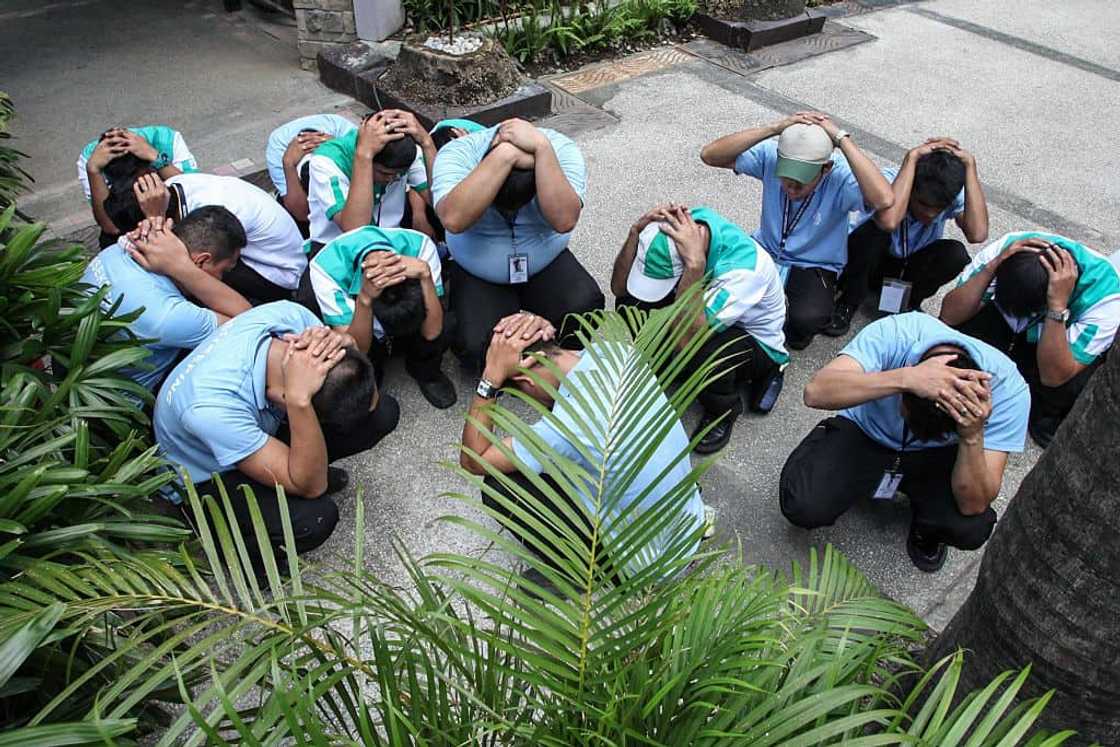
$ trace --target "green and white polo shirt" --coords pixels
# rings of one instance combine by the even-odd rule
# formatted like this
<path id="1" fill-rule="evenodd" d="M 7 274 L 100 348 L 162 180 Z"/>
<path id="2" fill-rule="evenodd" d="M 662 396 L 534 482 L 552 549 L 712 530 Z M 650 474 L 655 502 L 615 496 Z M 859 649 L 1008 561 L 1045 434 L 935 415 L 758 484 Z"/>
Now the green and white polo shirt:
<path id="1" fill-rule="evenodd" d="M 1069 302 L 1070 318 L 1067 324 L 1067 335 L 1072 355 L 1080 363 L 1088 365 L 1111 345 L 1120 324 L 1120 274 L 1109 258 L 1067 237 L 1043 232 L 1020 232 L 1006 234 L 983 248 L 959 276 L 957 286 L 962 285 L 983 269 L 1014 242 L 1025 239 L 1036 238 L 1058 245 L 1070 252 L 1078 267 L 1079 275 Z M 1044 320 L 1040 318 L 1022 319 L 999 309 L 1010 327 L 1018 333 L 1026 331 L 1028 342 L 1035 343 L 1039 342 Z M 993 279 L 983 298 L 985 303 L 992 302 L 997 282 Z"/>
<path id="2" fill-rule="evenodd" d="M 151 165 L 156 171 L 172 164 L 185 174 L 198 171 L 197 162 L 178 131 L 163 125 L 152 125 L 150 126 L 126 128 L 139 135 L 157 151 L 157 160 Z M 89 158 L 100 140 L 93 140 L 82 150 L 77 163 L 78 177 L 87 200 L 91 200 L 91 192 L 86 167 Z"/>
<path id="3" fill-rule="evenodd" d="M 441 275 L 441 265 L 436 246 L 427 235 L 410 229 L 365 226 L 342 234 L 325 245 L 311 261 L 309 267 L 310 281 L 324 321 L 331 326 L 348 326 L 353 318 L 356 298 L 362 286 L 362 263 L 368 253 L 375 251 L 389 251 L 403 256 L 418 258 L 428 263 L 437 295 L 442 297 L 444 293 Z M 379 322 L 374 319 L 374 334 L 378 339 L 386 335 Z"/>
<path id="4" fill-rule="evenodd" d="M 705 310 L 709 324 L 718 331 L 734 326 L 751 335 L 774 361 L 780 365 L 789 362 L 783 329 L 786 315 L 785 292 L 774 261 L 748 233 L 709 208 L 698 207 L 689 210 L 695 221 L 707 224 L 711 235 L 706 265 Z M 652 289 L 660 285 L 667 293 L 673 290 L 683 271 L 683 265 L 673 241 L 661 231 L 658 224 L 652 222 L 640 235 L 638 252 L 628 283 L 628 290 L 641 299 L 643 294 L 633 292 L 640 284 Z M 659 300 L 647 296 L 645 300 Z"/>
<path id="5" fill-rule="evenodd" d="M 308 199 L 311 240 L 326 243 L 343 233 L 333 218 L 344 208 L 349 189 L 359 129 L 348 134 L 328 141 L 319 146 L 308 160 L 309 176 Z M 389 228 L 399 227 L 404 215 L 407 189 L 422 191 L 428 190 L 427 173 L 418 146 L 417 156 L 403 178 L 386 185 L 374 184 L 374 204 L 369 224 Z"/>

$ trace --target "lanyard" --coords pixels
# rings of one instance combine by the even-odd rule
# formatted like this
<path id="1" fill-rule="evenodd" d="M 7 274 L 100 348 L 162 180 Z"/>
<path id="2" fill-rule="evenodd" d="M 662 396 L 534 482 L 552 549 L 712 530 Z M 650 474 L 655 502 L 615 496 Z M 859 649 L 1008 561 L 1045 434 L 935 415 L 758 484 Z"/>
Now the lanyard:
<path id="1" fill-rule="evenodd" d="M 382 198 L 387 190 L 387 187 L 383 187 L 375 182 L 373 190 L 373 198 L 374 202 L 373 209 L 373 225 L 380 225 L 381 212 L 383 203 Z"/>
<path id="2" fill-rule="evenodd" d="M 900 468 L 903 454 L 908 446 L 915 440 L 909 430 L 908 426 L 904 421 L 902 436 L 900 446 L 896 453 L 894 461 L 892 465 L 891 472 L 898 472 Z"/>
<path id="3" fill-rule="evenodd" d="M 779 247 L 779 256 L 783 253 L 789 237 L 795 229 L 804 214 L 808 208 L 819 189 L 819 184 L 818 187 L 809 197 L 804 200 L 791 218 L 790 213 L 791 205 L 790 201 L 783 191 L 782 195 L 783 207 L 783 224 Z"/>

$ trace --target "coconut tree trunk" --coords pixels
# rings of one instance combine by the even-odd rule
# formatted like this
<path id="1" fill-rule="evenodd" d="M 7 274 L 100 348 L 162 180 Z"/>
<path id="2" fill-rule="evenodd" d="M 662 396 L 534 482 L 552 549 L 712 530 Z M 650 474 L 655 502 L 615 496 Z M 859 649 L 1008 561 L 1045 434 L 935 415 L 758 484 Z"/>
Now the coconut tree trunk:
<path id="1" fill-rule="evenodd" d="M 1023 482 L 987 546 L 976 585 L 967 601 L 929 651 L 933 661 L 961 647 L 969 651 L 965 691 L 980 686 L 1002 671 L 1033 664 L 1029 696 L 1054 688 L 1057 692 L 1043 716 L 1042 724 L 1050 729 L 1069 728 L 1080 731 L 1079 743 L 1120 744 L 1120 351 L 1115 351 L 1101 367 L 1053 442 Z"/>

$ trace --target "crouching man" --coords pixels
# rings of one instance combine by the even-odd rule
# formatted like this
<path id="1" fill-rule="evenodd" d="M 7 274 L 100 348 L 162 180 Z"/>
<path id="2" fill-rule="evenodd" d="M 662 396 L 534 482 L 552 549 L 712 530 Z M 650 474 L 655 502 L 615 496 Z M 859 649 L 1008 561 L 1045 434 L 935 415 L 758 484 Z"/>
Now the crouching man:
<path id="1" fill-rule="evenodd" d="M 568 492 L 552 472 L 554 463 L 538 445 L 507 437 L 497 446 L 486 435 L 493 425 L 489 408 L 503 386 L 514 387 L 552 410 L 555 420 L 542 419 L 531 427 L 543 443 L 584 470 L 597 473 L 607 438 L 612 435 L 611 413 L 601 407 L 595 409 L 596 417 L 586 419 L 586 402 L 600 402 L 604 389 L 621 386 L 617 376 L 629 367 L 625 364 L 605 365 L 603 360 L 638 354 L 632 349 L 574 351 L 551 344 L 556 329 L 545 319 L 527 312 L 502 319 L 487 348 L 484 370 L 463 431 L 461 465 L 476 475 L 488 475 L 487 467 L 506 475 L 505 481 L 489 475 L 485 484 L 514 502 L 520 510 L 515 513 L 484 491 L 483 503 L 515 524 L 522 543 L 547 561 L 552 556 L 570 556 L 572 546 L 588 545 L 593 532 L 589 517 L 598 514 L 607 533 L 621 521 L 641 521 L 643 512 L 659 509 L 669 493 L 680 489 L 691 469 L 688 454 L 690 442 L 679 419 L 669 427 L 654 419 L 671 408 L 662 392 L 650 393 L 649 407 L 644 410 L 647 422 L 633 426 L 607 459 L 605 484 L 578 487 L 581 505 L 557 504 L 557 499 L 565 502 Z M 700 529 L 704 524 L 704 509 L 698 490 L 692 485 L 679 516 L 639 547 L 627 548 L 625 557 L 616 557 L 604 564 L 607 579 L 620 573 L 632 578 L 656 558 L 669 556 L 684 563 L 698 548 Z M 636 474 L 627 474 L 637 454 L 650 446 L 648 434 L 665 432 Z M 510 452 L 533 473 L 540 475 L 545 487 L 519 471 Z M 534 498 L 526 503 L 505 485 L 508 480 Z M 540 506 L 563 518 L 565 526 L 552 526 Z M 648 385 L 657 387 L 652 375 Z"/>
<path id="2" fill-rule="evenodd" d="M 783 514 L 798 527 L 811 528 L 830 525 L 863 497 L 892 501 L 899 492 L 908 495 L 913 516 L 906 549 L 918 569 L 933 573 L 944 565 L 948 545 L 969 550 L 980 548 L 990 535 L 997 517 L 990 505 L 1000 490 L 1008 454 L 1023 451 L 1030 401 L 1028 386 L 1009 358 L 988 344 L 965 335 L 918 311 L 874 321 L 858 334 L 834 360 L 819 371 L 805 388 L 805 403 L 812 408 L 842 411 L 818 424 L 788 458 L 780 478 L 780 501 Z"/>
<path id="3" fill-rule="evenodd" d="M 211 477 L 217 474 L 224 483 L 242 532 L 253 537 L 250 513 L 239 486 L 246 485 L 253 489 L 270 539 L 277 550 L 283 542 L 279 488 L 283 487 L 298 553 L 318 547 L 329 537 L 338 519 L 338 509 L 326 495 L 343 488 L 349 479 L 342 469 L 327 468 L 335 460 L 370 449 L 397 426 L 399 407 L 391 397 L 379 397 L 371 364 L 348 337 L 324 327 L 305 307 L 284 301 L 258 306 L 225 324 L 172 371 L 156 402 L 154 418 L 155 437 L 167 460 L 187 473 L 201 494 L 218 494 Z"/>

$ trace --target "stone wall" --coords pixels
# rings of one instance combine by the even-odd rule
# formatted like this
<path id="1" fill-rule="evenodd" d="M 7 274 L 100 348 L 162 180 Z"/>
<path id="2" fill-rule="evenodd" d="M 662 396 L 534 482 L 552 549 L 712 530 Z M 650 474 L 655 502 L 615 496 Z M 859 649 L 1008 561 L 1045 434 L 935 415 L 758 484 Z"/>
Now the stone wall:
<path id="1" fill-rule="evenodd" d="M 353 0 L 293 0 L 298 30 L 298 44 L 301 60 L 301 67 L 307 70 L 315 70 L 317 66 L 316 59 L 319 52 L 325 49 L 353 42 L 357 39 Z"/>

